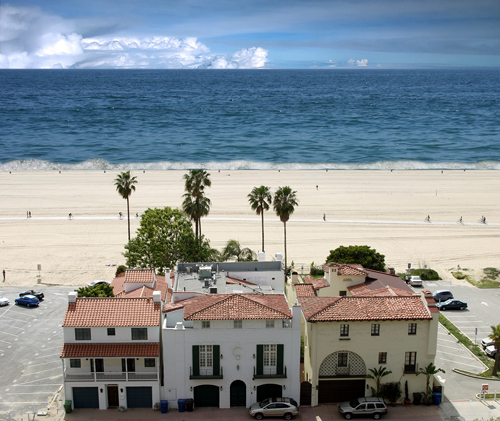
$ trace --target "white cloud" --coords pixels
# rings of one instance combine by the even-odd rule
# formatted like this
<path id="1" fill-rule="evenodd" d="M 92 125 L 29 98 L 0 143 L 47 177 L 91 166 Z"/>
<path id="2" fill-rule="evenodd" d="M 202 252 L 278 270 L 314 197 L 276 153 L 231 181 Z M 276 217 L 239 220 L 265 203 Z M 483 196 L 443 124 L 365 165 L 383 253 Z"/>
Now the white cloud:
<path id="1" fill-rule="evenodd" d="M 5 53 L 0 55 L 0 68 L 185 68 L 209 68 L 213 69 L 260 68 L 266 65 L 268 51 L 259 47 L 240 50 L 228 57 L 211 53 L 209 48 L 194 37 L 180 38 L 159 36 L 138 38 L 138 37 L 115 36 L 84 38 L 78 28 L 78 23 L 47 15 L 38 9 L 12 7 L 0 5 L 0 24 L 2 31 L 0 42 L 0 50 Z"/>
<path id="2" fill-rule="evenodd" d="M 348 65 L 352 66 L 363 67 L 367 67 L 368 61 L 367 59 L 356 60 L 354 59 L 350 59 L 347 61 Z"/>

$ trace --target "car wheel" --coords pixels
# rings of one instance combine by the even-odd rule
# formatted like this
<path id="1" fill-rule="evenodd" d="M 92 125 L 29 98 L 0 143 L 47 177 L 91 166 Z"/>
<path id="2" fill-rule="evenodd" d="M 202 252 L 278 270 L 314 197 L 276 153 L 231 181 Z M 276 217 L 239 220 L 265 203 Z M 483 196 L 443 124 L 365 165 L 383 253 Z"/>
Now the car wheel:
<path id="1" fill-rule="evenodd" d="M 291 420 L 293 417 L 294 416 L 290 413 L 286 413 L 284 416 L 284 419 L 287 420 Z"/>
<path id="2" fill-rule="evenodd" d="M 460 310 L 464 310 L 465 308 L 466 307 L 462 306 L 461 305 Z"/>
<path id="3" fill-rule="evenodd" d="M 28 302 L 26 305 L 29 309 L 30 305 Z"/>
<path id="4" fill-rule="evenodd" d="M 379 413 L 375 413 L 373 417 L 373 418 L 377 420 L 380 419 L 381 415 Z"/>
<path id="5" fill-rule="evenodd" d="M 350 419 L 352 418 L 352 414 L 350 413 L 346 413 L 345 415 L 344 413 L 344 418 L 349 420 Z"/>
<path id="6" fill-rule="evenodd" d="M 255 419 L 257 420 L 261 420 L 263 419 L 263 415 L 262 413 L 258 413 L 255 415 Z"/>

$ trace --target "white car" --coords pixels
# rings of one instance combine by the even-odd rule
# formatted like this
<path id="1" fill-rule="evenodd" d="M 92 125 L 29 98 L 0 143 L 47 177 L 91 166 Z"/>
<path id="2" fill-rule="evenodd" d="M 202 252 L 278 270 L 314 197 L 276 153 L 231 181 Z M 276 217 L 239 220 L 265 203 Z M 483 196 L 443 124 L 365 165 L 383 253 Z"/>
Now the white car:
<path id="1" fill-rule="evenodd" d="M 488 337 L 484 338 L 483 338 L 481 342 L 482 348 L 485 349 L 490 346 L 493 345 L 494 345 L 494 341 Z"/>
<path id="2" fill-rule="evenodd" d="M 493 358 L 497 357 L 496 356 L 497 350 L 495 349 L 495 345 L 491 345 L 487 347 L 486 346 L 485 352 L 487 355 Z"/>
<path id="3" fill-rule="evenodd" d="M 90 282 L 87 286 L 90 287 L 100 284 L 108 284 L 108 286 L 111 282 L 109 281 L 101 280 L 98 280 Z"/>
<path id="4" fill-rule="evenodd" d="M 418 276 L 411 276 L 410 279 L 410 285 L 413 286 L 422 286 L 422 279 Z"/>
<path id="5" fill-rule="evenodd" d="M 0 306 L 6 306 L 10 304 L 10 300 L 8 298 L 4 297 L 1 294 L 0 296 Z"/>

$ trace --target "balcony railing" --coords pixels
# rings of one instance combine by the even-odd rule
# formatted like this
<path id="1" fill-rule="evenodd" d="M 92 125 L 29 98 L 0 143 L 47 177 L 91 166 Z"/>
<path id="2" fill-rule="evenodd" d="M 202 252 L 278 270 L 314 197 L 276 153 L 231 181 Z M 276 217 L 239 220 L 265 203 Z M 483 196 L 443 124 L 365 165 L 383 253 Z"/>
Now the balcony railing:
<path id="1" fill-rule="evenodd" d="M 87 382 L 106 381 L 154 381 L 158 380 L 158 374 L 155 372 L 97 372 L 81 374 L 68 374 L 66 370 L 64 378 L 66 382 L 82 382 L 89 381 Z"/>
<path id="2" fill-rule="evenodd" d="M 264 379 L 287 378 L 287 367 L 285 366 L 282 374 L 277 374 L 276 372 L 266 371 L 266 369 L 264 369 L 262 374 L 257 374 L 257 370 L 255 366 L 254 367 L 253 379 Z"/>
<path id="3" fill-rule="evenodd" d="M 190 367 L 190 379 L 223 379 L 223 367 L 220 367 L 220 372 L 218 373 L 211 373 L 205 372 L 204 373 L 202 369 L 200 369 L 198 374 L 194 375 L 193 373 L 193 369 L 194 368 Z"/>

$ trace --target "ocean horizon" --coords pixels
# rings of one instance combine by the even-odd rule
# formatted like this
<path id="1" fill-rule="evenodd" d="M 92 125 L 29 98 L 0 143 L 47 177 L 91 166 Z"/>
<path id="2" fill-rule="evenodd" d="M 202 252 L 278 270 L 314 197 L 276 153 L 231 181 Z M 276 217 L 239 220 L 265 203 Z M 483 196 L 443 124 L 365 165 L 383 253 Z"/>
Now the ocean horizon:
<path id="1" fill-rule="evenodd" d="M 357 70 L 0 70 L 0 171 L 65 170 L 181 170 L 193 168 L 216 170 L 426 170 L 438 169 L 461 170 L 500 170 L 500 70 Z"/>

